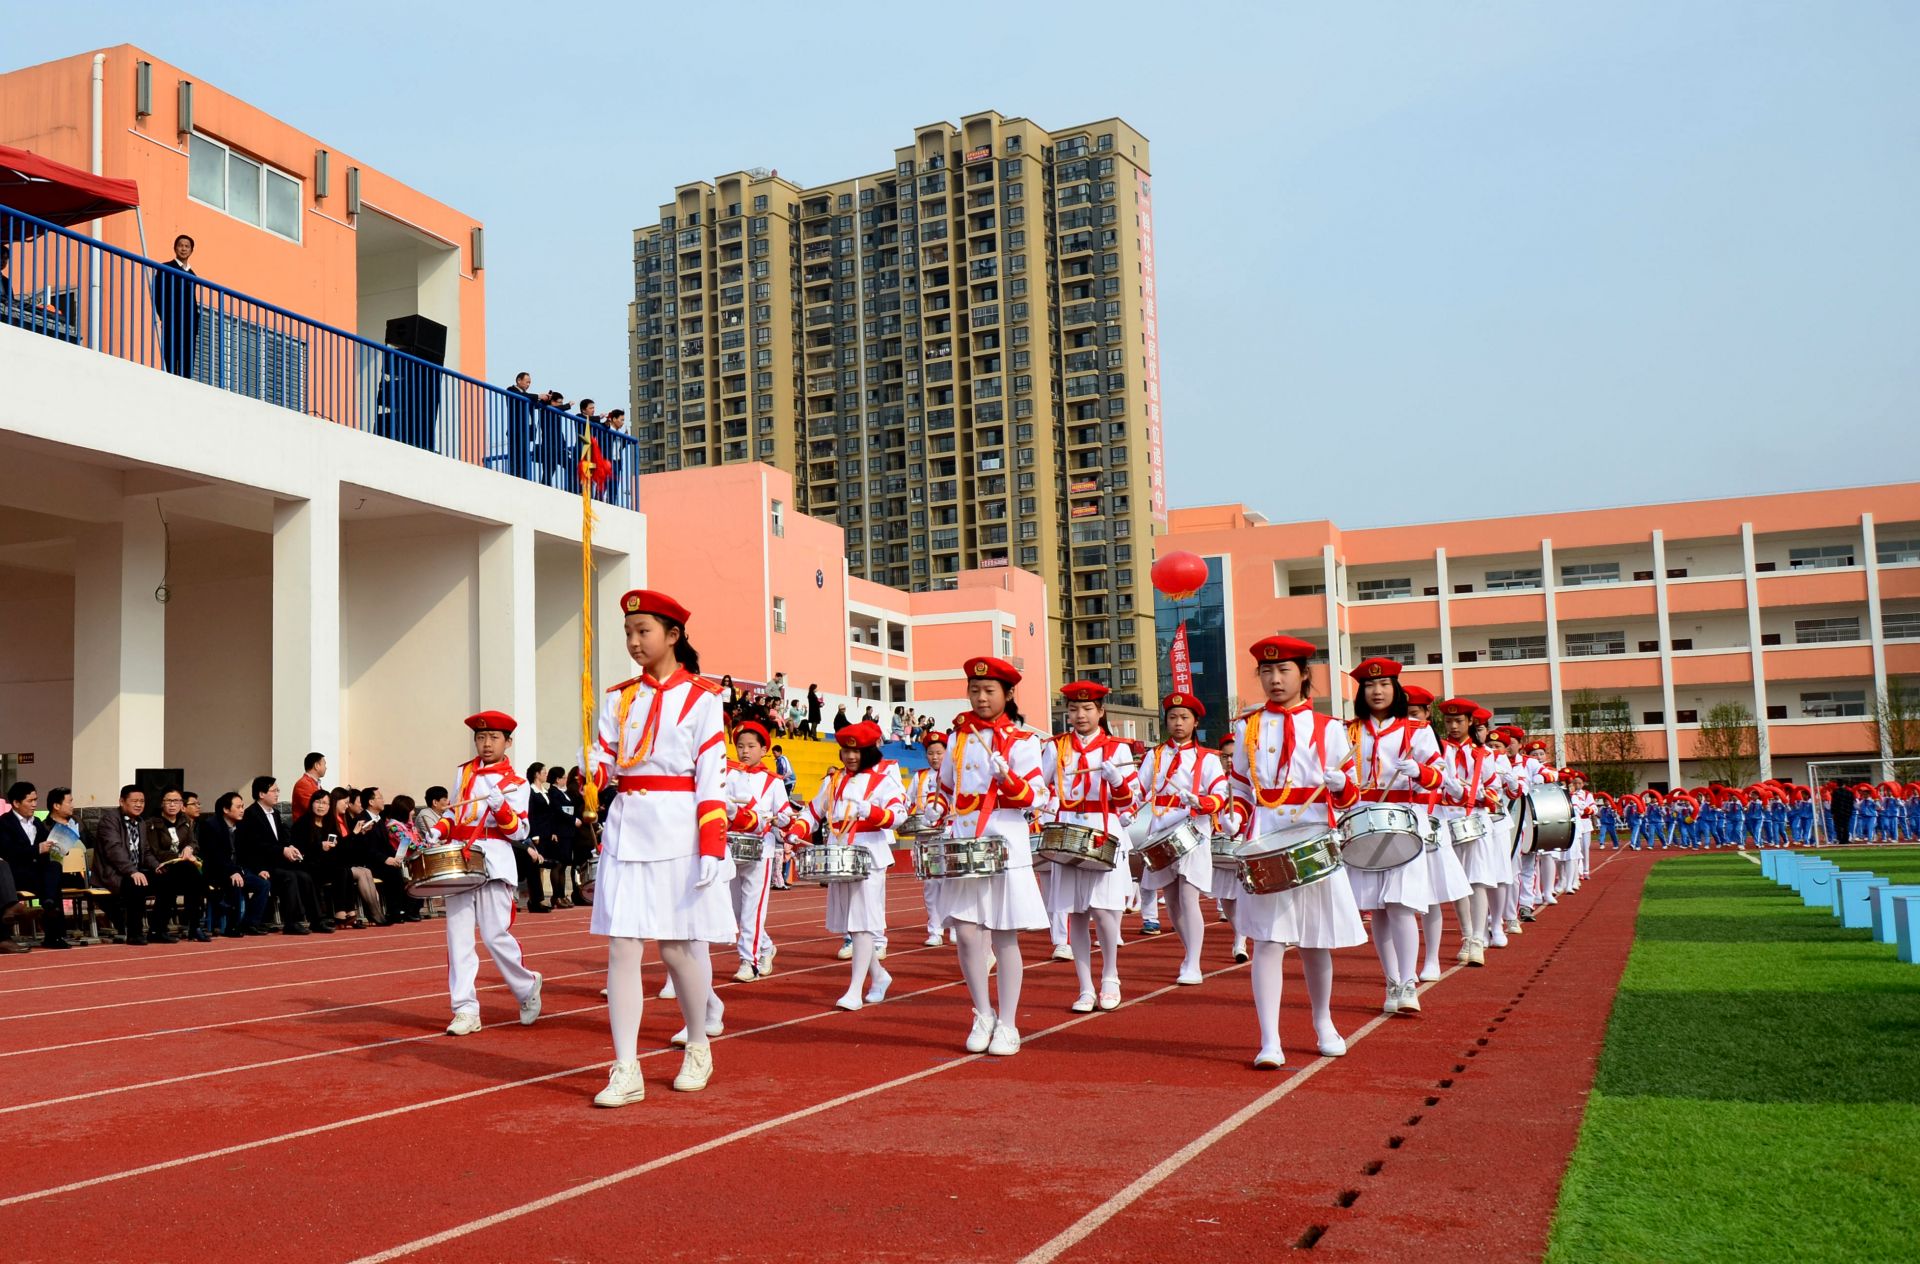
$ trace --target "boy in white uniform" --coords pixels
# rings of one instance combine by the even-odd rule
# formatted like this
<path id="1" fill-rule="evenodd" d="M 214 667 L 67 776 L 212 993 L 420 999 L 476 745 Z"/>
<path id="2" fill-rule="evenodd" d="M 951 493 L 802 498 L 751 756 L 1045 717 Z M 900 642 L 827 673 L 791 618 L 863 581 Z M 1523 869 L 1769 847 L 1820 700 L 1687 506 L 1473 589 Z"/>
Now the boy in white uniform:
<path id="1" fill-rule="evenodd" d="M 460 766 L 453 808 L 434 827 L 437 836 L 482 852 L 487 879 L 476 889 L 444 897 L 449 963 L 449 989 L 454 1016 L 446 1032 L 459 1037 L 481 1030 L 477 989 L 478 956 L 474 940 L 475 928 L 519 1006 L 521 1024 L 530 1026 L 540 1013 L 542 976 L 526 967 L 520 946 L 511 933 L 519 873 L 511 844 L 526 838 L 530 785 L 515 772 L 506 755 L 517 721 L 500 711 L 484 711 L 465 719 L 472 732 L 477 756 Z"/>

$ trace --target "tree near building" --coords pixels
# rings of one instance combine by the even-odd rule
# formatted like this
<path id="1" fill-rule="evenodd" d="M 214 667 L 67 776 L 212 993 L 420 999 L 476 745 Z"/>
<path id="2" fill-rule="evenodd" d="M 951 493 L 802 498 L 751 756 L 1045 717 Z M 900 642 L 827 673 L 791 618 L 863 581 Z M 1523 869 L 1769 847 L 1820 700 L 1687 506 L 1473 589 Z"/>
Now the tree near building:
<path id="1" fill-rule="evenodd" d="M 1868 728 L 1876 752 L 1884 753 L 1891 761 L 1893 779 L 1903 782 L 1920 780 L 1920 691 L 1898 678 L 1890 678 L 1887 689 L 1877 697 L 1873 714 L 1868 718 Z"/>
<path id="2" fill-rule="evenodd" d="M 1618 796 L 1639 789 L 1641 753 L 1627 698 L 1618 694 L 1603 696 L 1591 689 L 1582 689 L 1568 699 L 1567 764 L 1587 773 L 1592 790 Z"/>
<path id="3" fill-rule="evenodd" d="M 1696 745 L 1696 756 L 1709 779 L 1732 786 L 1746 786 L 1758 770 L 1758 732 L 1755 716 L 1744 703 L 1734 700 L 1715 704 L 1700 725 Z"/>

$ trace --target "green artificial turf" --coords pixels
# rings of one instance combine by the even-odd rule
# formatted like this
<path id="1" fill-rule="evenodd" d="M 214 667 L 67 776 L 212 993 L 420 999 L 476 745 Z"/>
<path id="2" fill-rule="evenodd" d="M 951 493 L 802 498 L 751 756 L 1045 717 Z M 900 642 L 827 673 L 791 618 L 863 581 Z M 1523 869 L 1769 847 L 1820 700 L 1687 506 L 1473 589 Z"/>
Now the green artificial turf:
<path id="1" fill-rule="evenodd" d="M 1546 1259 L 1555 1264 L 1601 1261 L 1779 1261 L 1783 1263 L 1920 1260 L 1920 966 L 1899 965 L 1892 951 L 1770 882 L 1743 856 L 1715 855 L 1662 860 L 1649 877 L 1631 955 L 1618 993 L 1579 1140 L 1563 1185 Z M 1891 858 L 1920 872 L 1920 852 L 1847 856 L 1845 864 L 1895 876 Z"/>

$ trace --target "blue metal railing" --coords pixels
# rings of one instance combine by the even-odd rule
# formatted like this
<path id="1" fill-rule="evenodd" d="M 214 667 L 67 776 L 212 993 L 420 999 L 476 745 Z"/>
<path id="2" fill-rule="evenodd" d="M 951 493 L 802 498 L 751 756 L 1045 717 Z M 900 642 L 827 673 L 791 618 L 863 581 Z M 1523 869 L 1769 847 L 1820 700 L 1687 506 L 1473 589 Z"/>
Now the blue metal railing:
<path id="1" fill-rule="evenodd" d="M 623 508 L 638 508 L 638 464 L 633 436 L 325 324 L 7 208 L 0 208 L 0 244 L 10 257 L 0 276 L 0 322 L 449 457 L 578 494 L 581 441 L 590 437 L 597 470 L 605 466 L 597 499 Z"/>

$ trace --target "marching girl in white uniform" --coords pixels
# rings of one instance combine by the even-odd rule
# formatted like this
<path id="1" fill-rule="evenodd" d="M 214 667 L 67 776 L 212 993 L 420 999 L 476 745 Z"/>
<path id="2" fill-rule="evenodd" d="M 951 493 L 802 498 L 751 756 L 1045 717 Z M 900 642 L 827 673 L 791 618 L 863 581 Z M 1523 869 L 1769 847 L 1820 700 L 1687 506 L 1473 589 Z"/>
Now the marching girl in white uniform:
<path id="1" fill-rule="evenodd" d="M 1228 829 L 1250 840 L 1286 830 L 1302 841 L 1331 827 L 1337 815 L 1359 800 L 1354 764 L 1344 725 L 1311 709 L 1309 663 L 1316 651 L 1310 642 L 1274 635 L 1250 646 L 1267 702 L 1238 716 L 1232 728 L 1232 808 Z M 1234 927 L 1252 941 L 1251 979 L 1261 1041 L 1253 1066 L 1276 1070 L 1285 1064 L 1279 1031 L 1284 954 L 1289 944 L 1300 949 L 1319 1053 L 1326 1057 L 1343 1055 L 1347 1046 L 1331 1020 L 1332 949 L 1361 945 L 1367 938 L 1344 865 L 1314 883 L 1273 894 L 1243 893 L 1235 903 Z"/>
<path id="2" fill-rule="evenodd" d="M 1490 832 L 1499 845 L 1500 862 L 1504 873 L 1496 898 L 1490 908 L 1488 946 L 1505 948 L 1508 934 L 1520 934 L 1516 882 L 1518 867 L 1511 818 L 1505 810 L 1517 784 L 1511 762 L 1506 756 L 1503 738 L 1496 732 L 1490 733 L 1487 727 L 1491 719 L 1491 712 L 1477 704 L 1471 716 L 1471 735 L 1475 746 L 1486 751 L 1486 763 L 1491 772 L 1487 787 L 1493 793 L 1488 808 L 1488 821 Z"/>
<path id="3" fill-rule="evenodd" d="M 1422 918 L 1423 958 L 1418 979 L 1431 982 L 1440 978 L 1440 950 L 1443 928 L 1443 906 L 1452 905 L 1463 941 L 1470 921 L 1469 900 L 1473 889 L 1460 859 L 1449 840 L 1443 838 L 1438 846 L 1425 852 L 1430 884 L 1435 898 Z M 1432 693 L 1416 685 L 1401 686 L 1408 702 L 1408 719 L 1416 728 L 1412 749 L 1415 759 L 1434 769 L 1435 785 L 1441 784 L 1441 750 L 1431 722 Z M 1435 794 L 1431 792 L 1421 798 L 1418 806 L 1440 817 L 1434 805 Z"/>
<path id="4" fill-rule="evenodd" d="M 1569 783 L 1570 797 L 1575 815 L 1575 836 L 1574 847 L 1566 865 L 1561 888 L 1565 894 L 1579 891 L 1582 881 L 1590 875 L 1590 853 L 1597 807 L 1595 796 L 1588 786 L 1585 774 L 1579 770 L 1569 769 L 1564 772 L 1563 779 Z"/>
<path id="5" fill-rule="evenodd" d="M 699 677 L 699 657 L 686 638 L 687 609 L 663 593 L 635 589 L 622 597 L 626 645 L 642 674 L 605 691 L 590 761 L 596 783 L 610 791 L 590 931 L 609 938 L 608 995 L 615 1058 L 607 1086 L 594 1099 L 596 1105 L 616 1107 L 644 1100 L 637 1046 L 643 1003 L 641 972 L 645 940 L 654 940 L 672 981 L 686 1027 L 675 1039 L 687 1047 L 674 1089 L 697 1092 L 707 1085 L 713 1067 L 708 1038 L 721 1033 L 721 1016 L 713 986 L 709 945 L 737 939 L 727 880 L 734 868 L 727 852 L 726 763 L 722 708 L 718 688 Z"/>
<path id="6" fill-rule="evenodd" d="M 895 763 L 881 759 L 882 733 L 878 725 L 865 721 L 843 727 L 836 735 L 843 766 L 824 777 L 815 794 L 787 829 L 793 846 L 810 846 L 815 828 L 826 827 L 832 844 L 860 847 L 867 852 L 871 866 L 864 881 L 830 883 L 827 887 L 826 929 L 851 937 L 852 974 L 847 991 L 835 1004 L 842 1010 L 857 1011 L 865 1003 L 883 1002 L 892 978 L 876 958 L 876 937 L 884 932 L 886 917 L 886 871 L 893 864 L 894 827 L 905 811 L 906 797 Z"/>
<path id="7" fill-rule="evenodd" d="M 1536 850 L 1533 854 L 1538 856 L 1535 906 L 1557 904 L 1562 884 L 1562 871 L 1570 853 Z M 1558 780 L 1558 773 L 1549 762 L 1550 752 L 1548 745 L 1543 739 L 1535 739 L 1526 745 L 1525 752 L 1530 785 L 1555 784 Z"/>
<path id="8" fill-rule="evenodd" d="M 486 881 L 476 889 L 447 895 L 444 900 L 451 1002 L 454 1016 L 446 1031 L 455 1036 L 471 1034 L 481 1029 L 477 991 L 478 956 L 475 945 L 476 928 L 498 970 L 519 1004 L 521 1024 L 530 1026 L 540 1014 L 542 976 L 525 966 L 521 948 L 511 932 L 519 878 L 512 843 L 527 837 L 530 787 L 515 771 L 505 755 L 517 722 L 503 712 L 487 711 L 466 718 L 465 724 L 472 731 L 477 756 L 460 766 L 453 810 L 436 824 L 435 831 L 443 840 L 463 843 L 482 852 Z"/>
<path id="9" fill-rule="evenodd" d="M 1012 690 L 1022 678 L 1012 665 L 995 657 L 974 657 L 965 663 L 970 711 L 956 723 L 952 747 L 941 767 L 940 787 L 950 806 L 950 833 L 957 837 L 998 837 L 1008 854 L 1006 872 L 993 876 L 936 879 L 926 883 L 937 924 L 956 929 L 961 967 L 974 1010 L 965 1049 L 1005 1056 L 1018 1052 L 1017 1011 L 1023 975 L 1018 933 L 1047 928 L 1048 917 L 1032 867 L 1031 841 L 1025 811 L 1043 798 L 1040 742 L 1014 725 Z M 998 959 L 998 1010 L 991 1003 L 989 975 Z"/>
<path id="10" fill-rule="evenodd" d="M 1132 824 L 1132 843 L 1137 849 L 1194 817 L 1204 836 L 1211 839 L 1213 817 L 1226 806 L 1228 789 L 1226 767 L 1219 753 L 1199 746 L 1192 740 L 1205 707 L 1192 695 L 1174 691 L 1161 702 L 1166 739 L 1149 750 L 1141 771 L 1142 805 Z M 1201 961 L 1206 926 L 1199 895 L 1213 890 L 1212 848 L 1204 843 L 1191 849 L 1171 867 L 1145 870 L 1140 880 L 1143 906 L 1162 890 L 1185 952 L 1176 983 L 1190 986 L 1202 983 Z"/>
<path id="11" fill-rule="evenodd" d="M 738 929 L 737 949 L 740 963 L 734 979 L 747 983 L 771 973 L 777 950 L 766 924 L 773 867 L 781 844 L 777 826 L 786 823 L 788 798 L 784 781 L 762 762 L 772 742 L 765 728 L 755 721 L 745 721 L 733 730 L 738 759 L 729 761 L 726 782 L 727 803 L 732 814 L 728 832 L 759 835 L 762 849 L 759 861 L 734 861 L 734 872 L 729 885 L 732 910 Z"/>
<path id="12" fill-rule="evenodd" d="M 915 772 L 906 787 L 907 815 L 918 817 L 930 827 L 944 827 L 948 810 L 939 782 L 940 768 L 946 757 L 948 742 L 946 735 L 937 731 L 931 731 L 921 740 L 929 767 Z M 947 941 L 948 932 L 943 931 L 934 913 L 932 887 L 923 885 L 923 898 L 928 912 L 928 928 L 925 947 L 938 947 Z"/>
<path id="13" fill-rule="evenodd" d="M 1455 853 L 1470 885 L 1465 912 L 1460 918 L 1461 947 L 1456 960 L 1472 966 L 1483 966 L 1491 915 L 1495 946 L 1504 946 L 1497 901 L 1508 873 L 1503 844 L 1492 829 L 1494 772 L 1490 752 L 1471 741 L 1470 732 L 1477 704 L 1468 699 L 1452 698 L 1439 704 L 1447 737 L 1441 743 L 1442 800 L 1435 813 L 1443 823 L 1475 816 L 1489 822 L 1489 831 L 1460 849 L 1445 841 L 1443 847 Z"/>
<path id="14" fill-rule="evenodd" d="M 1348 673 L 1360 685 L 1355 707 L 1360 716 L 1347 729 L 1355 753 L 1362 803 L 1393 803 L 1408 807 L 1425 819 L 1423 804 L 1440 786 L 1440 774 L 1426 762 L 1419 747 L 1420 735 L 1426 733 L 1426 744 L 1437 747 L 1425 726 L 1415 727 L 1408 717 L 1407 700 L 1398 680 L 1401 665 L 1397 660 L 1375 657 L 1363 660 Z M 1372 911 L 1372 938 L 1387 981 L 1383 1012 L 1419 1012 L 1418 966 L 1420 921 L 1435 901 L 1424 849 L 1390 871 L 1348 870 L 1358 908 Z"/>
<path id="15" fill-rule="evenodd" d="M 1121 999 L 1118 959 L 1121 913 L 1125 910 L 1133 885 L 1127 858 L 1130 843 L 1125 829 L 1139 785 L 1130 750 L 1106 732 L 1104 700 L 1109 688 L 1094 682 L 1076 682 L 1061 688 L 1070 731 L 1053 740 L 1044 752 L 1043 768 L 1053 792 L 1049 818 L 1055 822 L 1086 827 L 1119 837 L 1114 867 L 1108 872 L 1056 864 L 1053 883 L 1045 892 L 1050 913 L 1066 917 L 1080 993 L 1070 1008 L 1079 1014 L 1094 1011 L 1096 999 L 1091 970 L 1092 927 L 1097 925 L 1103 975 L 1096 1003 L 1101 1010 L 1116 1009 Z"/>

